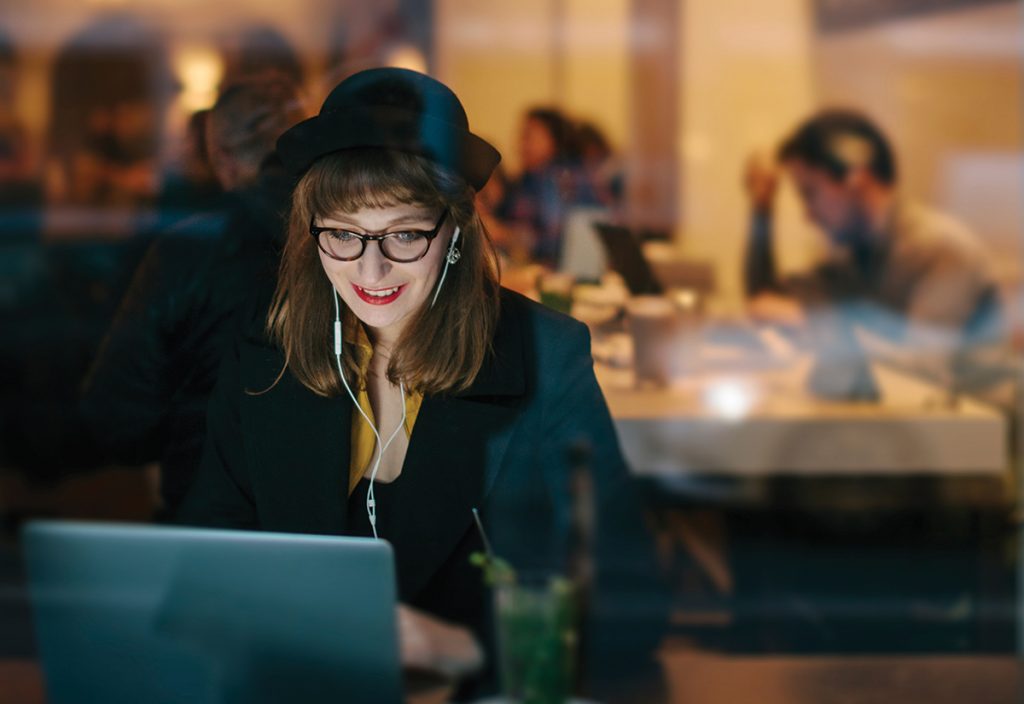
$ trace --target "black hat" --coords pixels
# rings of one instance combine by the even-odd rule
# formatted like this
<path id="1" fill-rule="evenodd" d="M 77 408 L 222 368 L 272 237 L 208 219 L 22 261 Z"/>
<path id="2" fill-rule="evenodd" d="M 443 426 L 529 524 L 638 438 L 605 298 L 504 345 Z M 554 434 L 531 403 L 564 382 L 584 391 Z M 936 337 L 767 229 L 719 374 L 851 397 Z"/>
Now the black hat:
<path id="1" fill-rule="evenodd" d="M 341 150 L 362 147 L 390 148 L 423 156 L 459 174 L 478 191 L 483 187 L 500 160 L 500 153 L 486 141 L 470 132 L 464 108 L 454 93 L 439 81 L 420 73 L 399 68 L 376 68 L 356 73 L 337 85 L 327 97 L 318 115 L 293 126 L 278 139 L 277 150 L 287 169 L 299 176 L 321 156 Z"/>

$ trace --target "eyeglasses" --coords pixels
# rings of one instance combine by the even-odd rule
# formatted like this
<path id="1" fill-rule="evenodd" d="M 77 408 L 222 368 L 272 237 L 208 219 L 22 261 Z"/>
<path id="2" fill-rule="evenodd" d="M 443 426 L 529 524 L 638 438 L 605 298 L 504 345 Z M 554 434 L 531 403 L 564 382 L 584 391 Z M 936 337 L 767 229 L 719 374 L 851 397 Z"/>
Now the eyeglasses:
<path id="1" fill-rule="evenodd" d="M 338 261 L 351 261 L 359 259 L 365 251 L 368 242 L 376 240 L 383 256 L 392 261 L 403 263 L 413 262 L 423 258 L 428 253 L 431 242 L 437 237 L 449 211 L 445 209 L 435 226 L 430 231 L 410 230 L 386 233 L 359 233 L 343 229 L 319 227 L 314 224 L 315 218 L 311 221 L 309 230 L 321 251 L 328 256 Z"/>

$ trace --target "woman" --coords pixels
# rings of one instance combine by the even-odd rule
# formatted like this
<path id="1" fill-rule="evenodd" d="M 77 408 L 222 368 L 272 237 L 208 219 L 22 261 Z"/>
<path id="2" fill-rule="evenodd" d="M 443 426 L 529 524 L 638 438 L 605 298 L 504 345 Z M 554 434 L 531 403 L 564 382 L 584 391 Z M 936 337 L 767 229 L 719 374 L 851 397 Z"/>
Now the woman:
<path id="1" fill-rule="evenodd" d="M 494 148 L 471 133 L 461 104 L 449 89 L 427 76 L 399 69 L 375 69 L 354 75 L 332 90 L 319 114 L 284 133 L 277 146 L 282 159 L 298 178 L 278 286 L 268 309 L 254 315 L 249 333 L 225 361 L 209 408 L 207 444 L 198 477 L 179 518 L 187 523 L 281 531 L 376 536 L 392 542 L 396 558 L 404 661 L 462 674 L 480 663 L 478 644 L 490 651 L 489 594 L 469 555 L 483 546 L 471 510 L 479 508 L 496 550 L 518 567 L 566 570 L 572 520 L 568 456 L 571 447 L 589 447 L 598 511 L 629 505 L 625 470 L 607 409 L 593 374 L 586 328 L 499 288 L 494 253 L 474 207 L 475 194 L 501 159 Z M 605 512 L 599 527 L 622 538 L 636 523 L 616 533 L 615 510 Z"/>
<path id="2" fill-rule="evenodd" d="M 573 122 L 556 108 L 534 107 L 523 118 L 519 138 L 519 150 L 522 173 L 508 189 L 505 200 L 499 209 L 499 214 L 510 226 L 524 229 L 529 242 L 531 259 L 557 270 L 561 265 L 562 239 L 567 211 L 576 206 L 595 206 L 601 204 L 583 168 Z"/>

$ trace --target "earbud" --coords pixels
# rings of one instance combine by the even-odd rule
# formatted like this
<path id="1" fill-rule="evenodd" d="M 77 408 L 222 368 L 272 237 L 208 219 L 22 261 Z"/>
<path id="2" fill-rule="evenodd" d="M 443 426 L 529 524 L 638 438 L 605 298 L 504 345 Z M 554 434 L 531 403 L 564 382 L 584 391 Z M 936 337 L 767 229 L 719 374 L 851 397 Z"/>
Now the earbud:
<path id="1" fill-rule="evenodd" d="M 461 230 L 456 225 L 445 259 L 445 264 L 431 303 L 431 308 L 435 304 L 440 293 L 449 266 L 457 263 L 461 257 L 461 252 L 456 248 L 456 244 L 459 238 Z"/>
<path id="2" fill-rule="evenodd" d="M 458 262 L 461 257 L 461 252 L 455 247 L 460 234 L 460 229 L 456 227 L 446 255 L 446 265 L 452 265 Z"/>

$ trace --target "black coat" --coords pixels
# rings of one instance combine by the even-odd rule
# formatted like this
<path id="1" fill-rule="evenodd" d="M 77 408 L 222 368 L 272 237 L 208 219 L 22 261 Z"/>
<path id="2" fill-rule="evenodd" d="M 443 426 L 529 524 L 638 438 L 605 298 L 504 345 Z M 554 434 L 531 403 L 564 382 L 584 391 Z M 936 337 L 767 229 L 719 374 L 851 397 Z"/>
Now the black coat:
<path id="1" fill-rule="evenodd" d="M 608 608 L 613 601 L 602 601 L 602 584 L 615 584 L 625 599 L 643 598 L 644 589 L 655 582 L 653 553 L 642 524 L 610 415 L 594 375 L 586 326 L 503 290 L 500 318 L 491 354 L 470 389 L 451 396 L 425 396 L 412 433 L 400 480 L 416 483 L 416 501 L 403 505 L 395 548 L 399 599 L 475 631 L 487 649 L 491 641 L 490 598 L 477 569 L 469 564 L 469 553 L 482 547 L 470 510 L 479 507 L 496 552 L 519 569 L 551 569 L 566 572 L 573 549 L 587 542 L 574 531 L 574 482 L 569 467 L 571 454 L 586 458 L 597 519 L 593 538 L 596 567 L 594 602 Z M 348 396 L 327 399 L 313 394 L 287 372 L 270 391 L 256 396 L 246 391 L 268 389 L 283 367 L 282 353 L 266 342 L 258 315 L 251 332 L 224 361 L 208 413 L 208 437 L 199 474 L 178 518 L 186 524 L 322 534 L 345 533 L 352 405 Z M 324 343 L 329 344 L 331 330 L 324 330 Z"/>
<path id="2" fill-rule="evenodd" d="M 161 462 L 161 494 L 166 514 L 172 514 L 185 495 L 200 460 L 204 438 L 207 400 L 214 386 L 221 358 L 233 345 L 237 331 L 231 323 L 257 291 L 273 291 L 292 180 L 271 166 L 262 171 L 258 182 L 251 187 L 225 196 L 223 211 L 194 217 L 155 239 L 136 272 L 86 381 L 81 404 L 85 421 L 99 450 L 109 459 L 134 464 Z"/>

